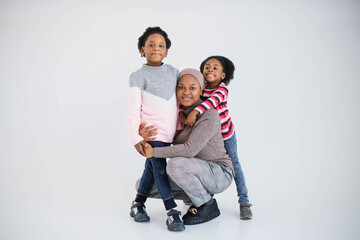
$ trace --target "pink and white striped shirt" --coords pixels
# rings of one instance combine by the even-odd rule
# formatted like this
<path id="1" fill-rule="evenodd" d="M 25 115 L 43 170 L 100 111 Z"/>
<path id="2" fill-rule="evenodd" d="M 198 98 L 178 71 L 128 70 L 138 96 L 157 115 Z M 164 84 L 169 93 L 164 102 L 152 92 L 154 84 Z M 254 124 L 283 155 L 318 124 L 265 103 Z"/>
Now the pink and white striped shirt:
<path id="1" fill-rule="evenodd" d="M 220 117 L 221 125 L 221 131 L 223 139 L 226 140 L 230 138 L 234 132 L 234 125 L 231 120 L 227 106 L 228 92 L 228 88 L 225 83 L 221 83 L 217 88 L 213 89 L 204 89 L 201 98 L 203 102 L 202 104 L 195 108 L 201 115 L 205 111 L 209 109 L 216 109 Z"/>

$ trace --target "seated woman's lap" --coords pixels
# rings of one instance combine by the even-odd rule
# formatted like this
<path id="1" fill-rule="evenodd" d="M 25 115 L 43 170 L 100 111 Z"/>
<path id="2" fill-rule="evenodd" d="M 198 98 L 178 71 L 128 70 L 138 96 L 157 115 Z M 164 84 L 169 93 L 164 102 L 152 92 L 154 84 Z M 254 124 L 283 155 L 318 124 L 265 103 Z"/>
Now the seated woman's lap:
<path id="1" fill-rule="evenodd" d="M 216 163 L 195 158 L 175 157 L 170 159 L 167 165 L 167 173 L 169 177 L 172 192 L 175 199 L 182 200 L 191 200 L 195 206 L 200 206 L 211 199 L 211 194 L 221 193 L 229 187 L 232 181 L 232 171 L 230 167 L 226 167 Z M 151 198 L 160 198 L 159 193 L 155 185 L 154 185 L 149 194 Z M 136 189 L 138 188 L 140 179 L 136 184 Z"/>
<path id="2" fill-rule="evenodd" d="M 212 198 L 211 194 L 221 193 L 229 187 L 232 181 L 232 171 L 230 167 L 226 167 L 216 163 L 195 158 L 176 157 L 169 160 L 167 167 L 167 173 L 172 180 L 182 189 L 186 192 L 195 206 L 197 207 L 207 202 Z"/>

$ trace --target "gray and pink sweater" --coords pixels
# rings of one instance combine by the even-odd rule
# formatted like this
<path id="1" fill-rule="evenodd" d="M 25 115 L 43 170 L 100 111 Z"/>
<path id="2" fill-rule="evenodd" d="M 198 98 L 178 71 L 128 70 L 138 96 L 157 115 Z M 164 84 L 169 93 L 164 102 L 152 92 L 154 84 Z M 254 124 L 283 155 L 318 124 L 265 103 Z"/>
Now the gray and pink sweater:
<path id="1" fill-rule="evenodd" d="M 179 74 L 178 70 L 170 65 L 164 64 L 158 67 L 154 67 L 144 64 L 141 68 L 131 74 L 129 82 L 130 86 L 130 95 L 128 111 L 128 131 L 130 139 L 133 145 L 134 145 L 144 139 L 138 134 L 139 125 L 145 122 L 149 125 L 156 125 L 158 129 L 157 141 L 172 143 L 176 129 L 178 112 L 178 108 L 175 91 L 176 90 L 177 78 Z"/>

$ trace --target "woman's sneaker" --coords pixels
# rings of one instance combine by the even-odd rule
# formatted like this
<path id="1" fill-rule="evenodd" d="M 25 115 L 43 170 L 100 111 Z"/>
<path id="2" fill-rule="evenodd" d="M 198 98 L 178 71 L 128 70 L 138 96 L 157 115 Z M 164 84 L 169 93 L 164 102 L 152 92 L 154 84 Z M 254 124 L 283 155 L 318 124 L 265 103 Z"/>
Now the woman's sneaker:
<path id="1" fill-rule="evenodd" d="M 167 227 L 169 231 L 181 231 L 185 230 L 185 228 L 184 224 L 181 219 L 181 212 L 176 210 L 171 210 L 167 213 L 168 217 L 166 221 Z"/>
<path id="2" fill-rule="evenodd" d="M 130 216 L 134 218 L 134 221 L 139 222 L 146 222 L 150 221 L 150 217 L 148 215 L 146 211 L 146 207 L 145 207 L 144 203 L 140 202 L 138 203 L 134 203 L 133 201 L 133 206 L 132 204 L 131 209 Z"/>
<path id="3" fill-rule="evenodd" d="M 252 212 L 250 208 L 253 205 L 249 203 L 241 203 L 240 206 L 240 217 L 242 220 L 246 220 L 251 219 L 253 215 L 252 216 Z"/>
<path id="4" fill-rule="evenodd" d="M 218 207 L 217 203 L 215 199 L 211 199 L 211 200 L 199 207 L 192 206 L 189 208 L 187 213 L 183 216 L 183 220 L 185 225 L 192 225 L 204 223 L 213 219 L 220 215 L 220 211 Z"/>

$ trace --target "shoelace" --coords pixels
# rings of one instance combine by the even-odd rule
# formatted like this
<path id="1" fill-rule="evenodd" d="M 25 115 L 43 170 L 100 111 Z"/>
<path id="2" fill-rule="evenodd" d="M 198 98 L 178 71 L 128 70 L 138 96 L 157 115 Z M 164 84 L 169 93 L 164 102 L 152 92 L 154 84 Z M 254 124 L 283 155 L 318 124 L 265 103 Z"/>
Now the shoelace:
<path id="1" fill-rule="evenodd" d="M 179 216 L 181 215 L 181 212 L 176 210 L 170 210 L 167 214 L 168 216 L 172 216 L 175 221 L 181 221 Z"/>
<path id="2" fill-rule="evenodd" d="M 145 210 L 146 208 L 144 204 L 142 203 L 136 203 L 131 206 L 131 210 L 133 210 L 135 208 L 138 210 L 136 211 L 143 213 L 147 211 Z"/>

